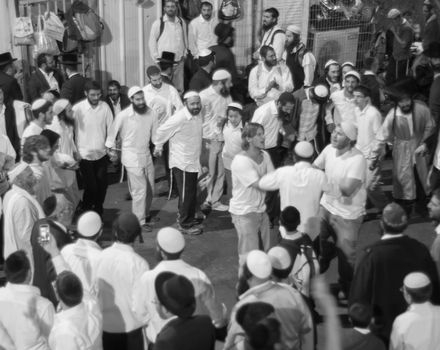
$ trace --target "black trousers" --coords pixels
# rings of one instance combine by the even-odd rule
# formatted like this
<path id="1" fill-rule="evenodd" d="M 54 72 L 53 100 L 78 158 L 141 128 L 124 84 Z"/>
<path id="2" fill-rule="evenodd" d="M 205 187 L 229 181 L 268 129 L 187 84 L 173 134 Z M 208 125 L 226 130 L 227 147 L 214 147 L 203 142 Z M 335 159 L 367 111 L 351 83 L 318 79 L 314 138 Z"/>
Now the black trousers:
<path id="1" fill-rule="evenodd" d="M 80 170 L 82 175 L 84 192 L 83 195 L 83 207 L 84 211 L 93 210 L 102 216 L 103 212 L 103 205 L 105 198 L 108 185 L 107 172 L 108 157 L 104 155 L 101 159 L 92 161 L 83 159 L 80 162 Z"/>
<path id="2" fill-rule="evenodd" d="M 274 224 L 280 214 L 280 200 L 279 191 L 268 191 L 266 195 L 265 204 L 266 202 L 266 211 L 269 217 L 271 223 Z M 283 165 L 287 151 L 285 147 L 277 146 L 266 150 L 269 154 L 271 158 L 273 164 L 276 169 Z"/>
<path id="3" fill-rule="evenodd" d="M 173 178 L 177 187 L 179 197 L 178 206 L 179 216 L 178 221 L 180 225 L 184 228 L 189 228 L 195 225 L 195 217 L 197 202 L 197 185 L 198 173 L 192 172 L 185 172 L 175 167 L 172 168 Z"/>
<path id="4" fill-rule="evenodd" d="M 127 333 L 111 333 L 103 332 L 103 350 L 144 350 L 144 342 L 143 337 L 142 328 L 140 328 Z"/>

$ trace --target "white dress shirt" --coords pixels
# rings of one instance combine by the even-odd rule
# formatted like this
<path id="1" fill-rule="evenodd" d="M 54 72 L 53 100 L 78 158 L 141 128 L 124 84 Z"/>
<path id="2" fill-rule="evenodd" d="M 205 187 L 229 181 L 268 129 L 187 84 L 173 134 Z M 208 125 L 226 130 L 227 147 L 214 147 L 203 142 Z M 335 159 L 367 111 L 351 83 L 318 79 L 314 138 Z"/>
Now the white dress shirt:
<path id="1" fill-rule="evenodd" d="M 354 97 L 350 98 L 345 95 L 345 90 L 344 89 L 333 92 L 330 96 L 331 103 L 329 103 L 326 109 L 326 115 L 325 119 L 327 124 L 339 124 L 344 121 L 349 121 L 356 124 L 355 110 L 356 106 L 354 101 Z M 333 116 L 332 114 L 333 106 L 334 108 Z"/>
<path id="2" fill-rule="evenodd" d="M 161 150 L 165 142 L 169 141 L 169 148 L 170 152 L 169 159 L 169 168 L 175 167 L 185 172 L 199 172 L 200 168 L 200 159 L 202 140 L 202 119 L 201 115 L 194 116 L 190 114 L 186 106 L 172 116 L 162 125 L 157 130 L 157 135 L 155 144 L 157 150 Z"/>
<path id="3" fill-rule="evenodd" d="M 390 342 L 390 350 L 405 350 L 409 349 L 428 350 L 438 349 L 440 344 L 440 306 L 435 306 L 429 302 L 418 304 L 411 304 L 407 311 L 397 317 L 393 324 Z"/>
<path id="4" fill-rule="evenodd" d="M 56 314 L 53 326 L 48 340 L 51 350 L 102 350 L 102 315 L 98 305 L 95 301 L 90 300 L 89 302 L 85 301 L 81 302 L 80 304 L 66 310 L 63 310 Z"/>
<path id="5" fill-rule="evenodd" d="M 301 161 L 292 166 L 286 166 L 279 168 L 272 172 L 263 176 L 259 182 L 259 186 L 264 190 L 269 191 L 280 190 L 280 195 L 281 211 L 288 206 L 293 206 L 298 209 L 302 221 L 298 227 L 298 231 L 305 232 L 307 220 L 312 217 L 318 216 L 320 199 L 322 194 L 327 188 L 325 175 L 323 171 L 312 167 L 310 163 Z"/>
<path id="6" fill-rule="evenodd" d="M 380 128 L 382 124 L 383 119 L 381 113 L 375 107 L 369 104 L 361 111 L 358 106 L 355 108 L 356 122 L 357 120 L 358 135 L 357 139 L 356 148 L 360 150 L 363 154 L 366 159 L 370 158 L 370 153 L 373 148 L 374 144 L 376 140 L 376 135 Z"/>
<path id="7" fill-rule="evenodd" d="M 48 74 L 43 70 L 39 68 L 40 71 L 46 80 L 50 88 L 49 90 L 54 90 L 59 92 L 60 90 L 58 82 L 54 76 L 54 72 L 53 71 Z"/>
<path id="8" fill-rule="evenodd" d="M 269 149 L 277 146 L 278 136 L 282 127 L 282 123 L 278 116 L 278 109 L 275 101 L 271 101 L 264 104 L 255 110 L 252 120 L 252 122 L 261 124 L 264 128 L 265 138 L 265 149 Z"/>
<path id="9" fill-rule="evenodd" d="M 201 114 L 203 118 L 203 138 L 206 139 L 219 141 L 223 141 L 223 136 L 220 127 L 218 126 L 218 122 L 220 118 L 226 119 L 226 111 L 229 103 L 232 103 L 232 98 L 230 95 L 225 97 L 218 93 L 212 85 L 205 89 L 200 92 L 200 96 L 202 105 L 202 109 Z"/>
<path id="10" fill-rule="evenodd" d="M 150 341 L 155 342 L 157 336 L 167 321 L 161 318 L 157 311 L 156 306 L 158 302 L 155 290 L 155 279 L 158 274 L 165 271 L 170 271 L 176 274 L 184 276 L 190 280 L 194 287 L 197 304 L 195 315 L 199 315 L 208 312 L 213 322 L 217 326 L 223 326 L 225 319 L 225 313 L 221 304 L 217 302 L 213 285 L 209 279 L 203 271 L 191 265 L 180 259 L 175 260 L 162 260 L 154 269 L 144 273 L 136 286 L 133 301 L 133 308 L 144 322 L 147 326 L 147 337 Z"/>
<path id="11" fill-rule="evenodd" d="M 53 324 L 55 312 L 53 305 L 50 301 L 45 298 L 41 297 L 39 289 L 33 286 L 21 284 L 15 284 L 7 283 L 5 287 L 0 288 L 0 325 L 8 339 L 0 339 L 0 348 L 8 343 L 12 343 L 14 345 L 13 349 L 22 350 L 49 350 L 47 339 Z"/>
<path id="12" fill-rule="evenodd" d="M 259 106 L 267 102 L 278 99 L 282 92 L 291 92 L 293 89 L 293 83 L 291 73 L 288 67 L 284 63 L 280 63 L 269 70 L 263 62 L 260 62 L 257 66 L 252 69 L 249 76 L 248 88 L 250 96 Z M 279 86 L 277 89 L 273 88 L 266 93 L 266 89 L 271 81 L 275 81 Z"/>
<path id="13" fill-rule="evenodd" d="M 41 133 L 44 129 L 36 123 L 33 121 L 31 121 L 28 126 L 24 129 L 21 140 L 21 148 L 24 145 L 26 138 L 36 135 L 40 135 Z"/>
<path id="14" fill-rule="evenodd" d="M 115 147 L 116 138 L 118 134 L 122 141 L 121 150 L 121 162 L 126 167 L 130 167 L 141 168 L 146 167 L 148 163 L 151 163 L 150 140 L 154 141 L 158 124 L 156 113 L 152 109 L 148 108 L 146 113 L 142 114 L 136 113 L 131 105 L 118 114 L 115 118 L 107 138 L 106 147 L 111 148 Z"/>
<path id="15" fill-rule="evenodd" d="M 72 272 L 73 272 L 78 276 L 82 283 L 84 291 L 88 292 L 90 295 L 97 296 L 98 292 L 97 270 L 102 250 L 96 242 L 88 239 L 79 238 L 76 242 L 67 245 L 62 248 L 61 253 L 62 256 Z"/>
<path id="16" fill-rule="evenodd" d="M 260 47 L 259 50 L 263 46 L 269 46 L 273 48 L 275 52 L 278 61 L 282 59 L 282 57 L 285 47 L 285 34 L 280 32 L 274 33 L 279 30 L 282 29 L 280 26 L 276 25 L 264 32 Z"/>
<path id="17" fill-rule="evenodd" d="M 195 18 L 189 23 L 188 30 L 188 45 L 192 55 L 196 58 L 198 58 L 199 52 L 204 49 L 208 49 L 209 47 L 217 44 L 217 37 L 214 33 L 214 29 L 218 23 L 217 17 L 213 14 L 209 20 L 205 20 L 201 14 Z"/>
<path id="18" fill-rule="evenodd" d="M 106 102 L 99 101 L 97 106 L 93 108 L 86 98 L 73 106 L 75 124 L 75 128 L 76 144 L 81 157 L 86 160 L 92 161 L 100 159 L 106 155 L 105 142 L 113 121 L 113 115 L 110 108 Z"/>
<path id="19" fill-rule="evenodd" d="M 134 286 L 144 272 L 149 271 L 149 266 L 145 259 L 138 255 L 131 246 L 117 242 L 102 251 L 97 270 L 98 280 L 98 294 L 103 316 L 103 331 L 110 333 L 128 333 L 141 327 L 142 323 L 133 310 L 132 305 Z"/>
<path id="20" fill-rule="evenodd" d="M 162 55 L 163 51 L 171 52 L 175 53 L 175 61 L 179 61 L 186 55 L 187 41 L 186 24 L 182 19 L 176 16 L 173 22 L 166 14 L 163 16 L 164 28 L 162 33 L 160 36 L 160 18 L 153 22 L 150 33 L 149 44 L 150 53 L 153 61 L 157 61 Z"/>
<path id="21" fill-rule="evenodd" d="M 174 86 L 163 82 L 160 88 L 156 88 L 151 84 L 146 85 L 143 89 L 144 94 L 147 105 L 155 111 L 158 118 L 159 125 L 161 125 L 172 115 L 184 107 L 183 103 L 177 90 Z"/>
<path id="22" fill-rule="evenodd" d="M 229 121 L 225 125 L 223 129 L 224 145 L 222 153 L 223 161 L 225 169 L 230 170 L 232 161 L 235 156 L 242 151 L 242 140 L 241 136 L 243 127 L 241 121 L 237 127 L 233 127 Z"/>
<path id="23" fill-rule="evenodd" d="M 5 114 L 6 106 L 3 104 L 1 104 L 0 107 L 0 134 L 5 135 L 7 136 L 6 125 Z"/>

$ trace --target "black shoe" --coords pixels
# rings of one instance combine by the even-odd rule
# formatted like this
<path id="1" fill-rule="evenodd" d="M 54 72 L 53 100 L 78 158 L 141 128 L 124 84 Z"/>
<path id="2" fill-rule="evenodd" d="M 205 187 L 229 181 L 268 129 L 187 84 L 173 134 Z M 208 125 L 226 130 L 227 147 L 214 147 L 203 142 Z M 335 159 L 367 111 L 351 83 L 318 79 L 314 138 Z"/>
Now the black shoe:
<path id="1" fill-rule="evenodd" d="M 322 274 L 326 272 L 329 268 L 330 267 L 330 263 L 331 261 L 327 259 L 324 259 L 320 257 L 318 260 L 320 267 L 320 274 Z"/>
<path id="2" fill-rule="evenodd" d="M 132 200 L 132 197 L 130 193 L 128 193 L 130 192 L 126 193 L 125 198 L 125 200 L 130 201 Z"/>

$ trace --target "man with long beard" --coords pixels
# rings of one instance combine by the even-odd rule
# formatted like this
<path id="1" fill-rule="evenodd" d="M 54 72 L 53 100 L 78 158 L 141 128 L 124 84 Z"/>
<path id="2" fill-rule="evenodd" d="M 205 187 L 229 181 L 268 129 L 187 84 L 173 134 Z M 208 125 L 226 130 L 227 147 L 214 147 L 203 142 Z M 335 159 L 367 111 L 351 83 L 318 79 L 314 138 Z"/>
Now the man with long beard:
<path id="1" fill-rule="evenodd" d="M 260 59 L 261 54 L 261 49 L 263 46 L 267 46 L 271 47 L 274 51 L 276 55 L 276 60 L 279 61 L 281 60 L 284 49 L 285 35 L 283 29 L 278 25 L 279 11 L 274 7 L 266 9 L 263 13 L 262 22 L 261 41 L 259 49 L 254 53 L 253 58 L 256 60 Z"/>
<path id="2" fill-rule="evenodd" d="M 150 209 L 153 197 L 154 189 L 154 165 L 149 147 L 150 141 L 155 137 L 158 124 L 158 119 L 155 112 L 151 109 L 147 107 L 142 89 L 137 86 L 132 86 L 128 92 L 128 96 L 132 104 L 116 116 L 106 141 L 106 147 L 111 149 L 110 154 L 113 159 L 116 155 L 115 145 L 117 135 L 119 135 L 122 143 L 121 150 L 121 161 L 127 171 L 129 189 L 132 199 L 132 211 L 139 220 L 140 224 L 148 231 L 152 230 L 148 223 L 151 219 L 150 214 Z"/>

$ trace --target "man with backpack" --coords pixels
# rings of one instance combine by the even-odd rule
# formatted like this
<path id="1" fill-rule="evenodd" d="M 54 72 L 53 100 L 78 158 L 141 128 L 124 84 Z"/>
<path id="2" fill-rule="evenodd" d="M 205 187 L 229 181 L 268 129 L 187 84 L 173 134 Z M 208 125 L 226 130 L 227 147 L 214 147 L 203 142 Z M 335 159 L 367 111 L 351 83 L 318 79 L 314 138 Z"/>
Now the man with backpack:
<path id="1" fill-rule="evenodd" d="M 183 93 L 184 89 L 184 61 L 187 54 L 187 32 L 186 25 L 182 18 L 177 15 L 177 5 L 175 0 L 166 0 L 164 3 L 164 15 L 152 24 L 149 41 L 149 48 L 152 58 L 155 62 L 159 60 L 163 51 L 175 53 L 175 58 L 173 74 L 173 83 L 179 92 L 179 93 Z"/>

